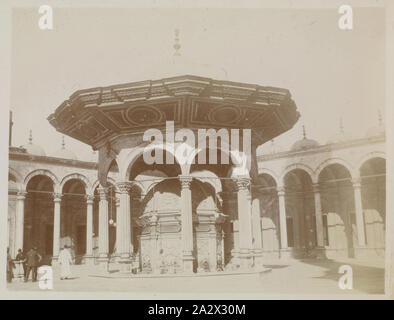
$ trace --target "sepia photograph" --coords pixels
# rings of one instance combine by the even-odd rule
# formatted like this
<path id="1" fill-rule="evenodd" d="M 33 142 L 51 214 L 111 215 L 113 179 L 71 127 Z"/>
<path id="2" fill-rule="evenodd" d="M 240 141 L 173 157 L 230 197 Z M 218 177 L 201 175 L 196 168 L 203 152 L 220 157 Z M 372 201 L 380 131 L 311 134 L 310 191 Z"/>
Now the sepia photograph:
<path id="1" fill-rule="evenodd" d="M 393 17 L 389 18 L 387 1 L 334 1 L 329 5 L 319 1 L 279 1 L 274 5 L 221 4 L 200 5 L 187 3 L 144 5 L 138 2 L 45 1 L 9 1 L 9 101 L 2 106 L 8 146 L 4 146 L 6 162 L 0 164 L 8 173 L 8 192 L 4 189 L 3 236 L 5 288 L 2 297 L 48 299 L 53 295 L 67 299 L 74 293 L 82 293 L 90 300 L 94 294 L 117 293 L 123 298 L 194 298 L 204 294 L 239 300 L 242 296 L 256 299 L 388 299 L 392 293 L 393 230 L 388 196 L 389 128 L 392 105 L 388 106 L 388 67 L 392 68 L 387 29 L 390 21 L 393 36 Z M 170 314 L 154 304 L 147 314 Z M 236 305 L 230 314 L 242 314 L 243 309 Z"/>

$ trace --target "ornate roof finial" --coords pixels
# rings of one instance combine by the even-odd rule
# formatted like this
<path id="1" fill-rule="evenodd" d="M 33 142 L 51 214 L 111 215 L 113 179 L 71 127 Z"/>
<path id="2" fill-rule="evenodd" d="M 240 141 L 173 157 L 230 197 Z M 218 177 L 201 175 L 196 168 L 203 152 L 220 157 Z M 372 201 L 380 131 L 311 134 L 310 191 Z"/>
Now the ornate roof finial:
<path id="1" fill-rule="evenodd" d="M 65 147 L 65 137 L 63 134 L 62 139 L 62 148 L 64 151 Z"/>
<path id="2" fill-rule="evenodd" d="M 382 116 L 380 109 L 378 111 L 378 116 L 379 126 L 382 126 L 383 125 L 383 121 Z"/>
<path id="3" fill-rule="evenodd" d="M 303 132 L 303 139 L 306 139 L 306 132 L 305 125 L 302 126 Z"/>
<path id="4" fill-rule="evenodd" d="M 340 133 L 343 134 L 344 133 L 344 129 L 343 125 L 342 116 L 340 119 Z"/>
<path id="5" fill-rule="evenodd" d="M 179 51 L 181 47 L 181 46 L 179 42 L 179 30 L 177 27 L 175 30 L 175 42 L 173 46 L 175 50 L 174 55 L 175 56 L 180 56 L 180 52 Z"/>
<path id="6" fill-rule="evenodd" d="M 32 136 L 32 131 L 30 128 L 29 137 L 29 144 L 32 144 L 33 139 Z"/>

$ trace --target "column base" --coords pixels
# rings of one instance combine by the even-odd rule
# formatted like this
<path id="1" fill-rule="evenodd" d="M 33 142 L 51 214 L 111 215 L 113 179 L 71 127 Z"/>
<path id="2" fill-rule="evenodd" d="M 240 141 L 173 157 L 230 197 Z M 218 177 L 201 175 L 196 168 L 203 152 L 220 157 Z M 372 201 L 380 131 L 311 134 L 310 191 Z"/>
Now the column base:
<path id="1" fill-rule="evenodd" d="M 259 266 L 263 266 L 263 253 L 262 249 L 254 249 L 253 252 L 254 261 L 254 265 L 255 267 Z"/>
<path id="2" fill-rule="evenodd" d="M 99 265 L 104 265 L 105 267 L 108 263 L 108 255 L 106 254 L 99 254 L 99 256 L 97 260 Z"/>
<path id="3" fill-rule="evenodd" d="M 195 260 L 193 255 L 190 251 L 190 253 L 184 253 L 182 258 L 183 262 L 183 273 L 188 273 L 186 274 L 194 273 L 194 260 Z"/>
<path id="4" fill-rule="evenodd" d="M 292 253 L 290 248 L 283 248 L 279 250 L 279 256 L 280 260 L 288 261 L 289 260 L 292 258 Z"/>
<path id="5" fill-rule="evenodd" d="M 315 258 L 318 259 L 327 259 L 327 257 L 325 253 L 325 248 L 323 247 L 314 247 L 312 251 Z"/>
<path id="6" fill-rule="evenodd" d="M 51 265 L 53 266 L 58 264 L 58 256 L 53 256 L 51 260 Z"/>
<path id="7" fill-rule="evenodd" d="M 248 249 L 241 249 L 239 255 L 240 269 L 243 270 L 247 270 L 252 269 L 254 264 L 253 261 L 253 253 Z"/>
<path id="8" fill-rule="evenodd" d="M 85 255 L 83 258 L 83 260 L 84 264 L 89 265 L 94 265 L 94 256 L 92 255 Z"/>
<path id="9" fill-rule="evenodd" d="M 132 262 L 130 258 L 125 258 L 121 257 L 117 260 L 117 264 L 118 264 L 120 268 L 120 272 L 130 273 L 132 268 Z"/>

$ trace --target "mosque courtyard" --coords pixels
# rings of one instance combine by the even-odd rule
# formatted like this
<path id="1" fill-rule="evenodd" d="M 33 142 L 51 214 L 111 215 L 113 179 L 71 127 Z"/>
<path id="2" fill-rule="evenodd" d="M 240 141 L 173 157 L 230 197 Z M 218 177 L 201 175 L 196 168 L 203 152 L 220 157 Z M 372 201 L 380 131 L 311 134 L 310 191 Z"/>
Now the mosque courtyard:
<path id="1" fill-rule="evenodd" d="M 201 274 L 190 276 L 179 275 L 171 276 L 145 276 L 125 274 L 116 270 L 116 265 L 106 269 L 98 266 L 76 265 L 72 266 L 73 275 L 71 279 L 65 280 L 60 280 L 60 271 L 58 267 L 53 267 L 53 292 L 98 292 L 102 291 L 110 293 L 130 292 L 152 294 L 174 293 L 172 294 L 187 293 L 195 294 L 210 293 L 238 294 L 237 297 L 244 293 L 262 294 L 268 298 L 273 297 L 279 298 L 283 295 L 291 295 L 296 298 L 305 295 L 320 295 L 318 297 L 326 295 L 351 295 L 347 298 L 367 295 L 376 296 L 384 293 L 384 263 L 376 261 L 366 263 L 351 259 L 346 259 L 340 261 L 330 260 L 305 259 L 286 262 L 274 262 L 265 264 L 265 271 L 246 274 L 238 273 L 218 275 Z M 337 271 L 342 264 L 351 266 L 353 274 L 353 288 L 344 290 L 339 287 L 339 280 L 342 274 Z M 24 283 L 15 279 L 12 283 L 8 284 L 9 293 L 25 291 L 44 291 L 39 286 L 38 282 L 30 282 Z"/>

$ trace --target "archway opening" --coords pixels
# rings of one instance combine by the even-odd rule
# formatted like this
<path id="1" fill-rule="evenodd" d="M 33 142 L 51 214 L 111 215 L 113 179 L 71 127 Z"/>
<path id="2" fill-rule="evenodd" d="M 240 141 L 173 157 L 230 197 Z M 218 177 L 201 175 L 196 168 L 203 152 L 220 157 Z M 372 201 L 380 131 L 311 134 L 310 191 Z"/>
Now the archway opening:
<path id="1" fill-rule="evenodd" d="M 303 256 L 316 246 L 317 242 L 315 208 L 311 177 L 304 169 L 294 169 L 287 173 L 284 178 L 285 192 L 286 215 L 287 231 L 288 246 L 293 248 L 294 253 L 294 257 Z"/>
<path id="2" fill-rule="evenodd" d="M 367 246 L 380 250 L 382 255 L 385 245 L 386 206 L 386 161 L 382 158 L 372 158 L 363 163 L 360 169 L 362 202 L 364 218 Z"/>
<path id="3" fill-rule="evenodd" d="M 62 193 L 60 227 L 60 249 L 66 245 L 69 246 L 72 254 L 75 258 L 75 263 L 81 263 L 83 255 L 86 253 L 86 199 L 85 197 L 86 193 L 86 187 L 83 181 L 79 179 L 69 179 L 64 185 L 62 189 Z"/>
<path id="4" fill-rule="evenodd" d="M 24 239 L 23 241 L 24 251 L 26 251 L 33 247 L 37 247 L 39 253 L 44 257 L 44 261 L 51 258 L 53 253 L 53 226 L 54 204 L 53 199 L 54 185 L 52 180 L 48 176 L 42 175 L 36 175 L 28 181 L 26 188 L 27 193 L 24 208 Z"/>
<path id="5" fill-rule="evenodd" d="M 279 207 L 277 191 L 277 186 L 274 178 L 270 174 L 262 173 L 264 174 L 259 174 L 253 185 L 253 198 L 258 196 L 260 204 L 260 213 L 262 229 L 262 243 L 264 251 L 271 252 L 280 249 L 280 239 L 279 216 Z"/>
<path id="6" fill-rule="evenodd" d="M 355 210 L 354 199 L 354 192 L 352 184 L 351 175 L 348 169 L 342 165 L 336 163 L 326 166 L 320 173 L 318 179 L 320 189 L 323 220 L 323 224 L 325 232 L 326 244 L 328 248 L 337 250 L 338 254 L 350 258 L 354 257 L 354 244 L 357 243 L 357 230 Z"/>

